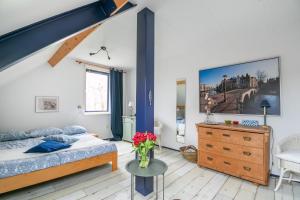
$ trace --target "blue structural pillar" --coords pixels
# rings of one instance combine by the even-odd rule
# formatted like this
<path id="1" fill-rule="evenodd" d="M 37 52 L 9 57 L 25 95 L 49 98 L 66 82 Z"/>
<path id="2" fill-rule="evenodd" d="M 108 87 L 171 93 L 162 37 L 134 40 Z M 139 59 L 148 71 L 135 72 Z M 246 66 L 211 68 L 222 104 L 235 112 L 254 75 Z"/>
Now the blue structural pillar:
<path id="1" fill-rule="evenodd" d="M 147 131 L 149 132 L 153 132 L 154 126 L 154 14 L 149 8 L 145 8 L 137 14 L 137 70 L 136 93 L 136 104 L 137 108 L 136 115 L 136 131 L 143 132 Z M 152 192 L 153 192 L 153 177 L 146 178 L 140 177 L 136 177 L 136 191 L 137 191 L 145 196 Z M 154 157 L 153 152 L 151 152 L 151 157 Z"/>

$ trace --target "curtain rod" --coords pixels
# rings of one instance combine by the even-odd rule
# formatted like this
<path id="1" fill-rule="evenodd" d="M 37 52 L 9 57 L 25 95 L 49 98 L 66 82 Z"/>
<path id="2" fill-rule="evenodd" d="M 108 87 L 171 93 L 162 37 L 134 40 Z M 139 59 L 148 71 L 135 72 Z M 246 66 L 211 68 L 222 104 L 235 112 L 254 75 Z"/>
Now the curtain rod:
<path id="1" fill-rule="evenodd" d="M 105 66 L 105 65 L 98 64 L 89 62 L 87 62 L 89 61 L 79 60 L 78 59 L 74 61 L 79 64 L 84 64 L 88 65 L 93 66 L 107 70 L 108 70 L 114 69 L 122 71 L 123 73 L 127 73 L 125 71 L 119 68 Z"/>

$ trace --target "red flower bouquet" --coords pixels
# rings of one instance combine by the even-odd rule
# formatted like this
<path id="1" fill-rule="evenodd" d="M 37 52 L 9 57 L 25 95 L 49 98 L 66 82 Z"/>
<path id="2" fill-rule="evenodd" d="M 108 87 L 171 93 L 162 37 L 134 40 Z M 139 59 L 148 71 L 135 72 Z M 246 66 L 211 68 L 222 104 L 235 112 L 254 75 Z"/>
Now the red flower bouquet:
<path id="1" fill-rule="evenodd" d="M 143 168 L 147 168 L 149 164 L 149 160 L 150 162 L 148 155 L 149 151 L 154 148 L 156 140 L 156 135 L 152 133 L 147 133 L 136 132 L 136 133 L 133 138 L 133 148 L 136 153 L 137 151 L 138 157 L 139 155 L 140 161 L 139 166 Z"/>

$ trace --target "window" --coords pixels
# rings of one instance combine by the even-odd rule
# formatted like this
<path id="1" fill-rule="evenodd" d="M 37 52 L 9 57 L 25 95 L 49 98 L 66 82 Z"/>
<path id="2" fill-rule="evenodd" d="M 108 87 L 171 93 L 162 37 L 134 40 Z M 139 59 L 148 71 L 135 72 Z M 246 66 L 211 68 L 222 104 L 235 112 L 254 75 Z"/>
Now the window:
<path id="1" fill-rule="evenodd" d="M 86 112 L 108 112 L 109 110 L 109 73 L 101 72 L 93 70 L 87 69 L 86 72 L 86 105 L 85 103 L 86 109 L 85 107 Z"/>

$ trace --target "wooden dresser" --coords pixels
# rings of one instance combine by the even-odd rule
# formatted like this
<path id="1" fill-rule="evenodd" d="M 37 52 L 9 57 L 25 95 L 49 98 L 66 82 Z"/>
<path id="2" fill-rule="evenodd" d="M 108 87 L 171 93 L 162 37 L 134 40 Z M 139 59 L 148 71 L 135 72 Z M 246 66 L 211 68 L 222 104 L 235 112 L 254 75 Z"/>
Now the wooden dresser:
<path id="1" fill-rule="evenodd" d="M 196 124 L 198 133 L 198 165 L 200 166 L 210 168 L 225 173 L 251 181 L 259 184 L 266 185 L 268 184 L 269 172 L 269 151 L 270 129 L 260 127 L 254 128 L 237 125 L 227 125 L 223 124 L 215 125 L 209 125 L 201 123 Z"/>

